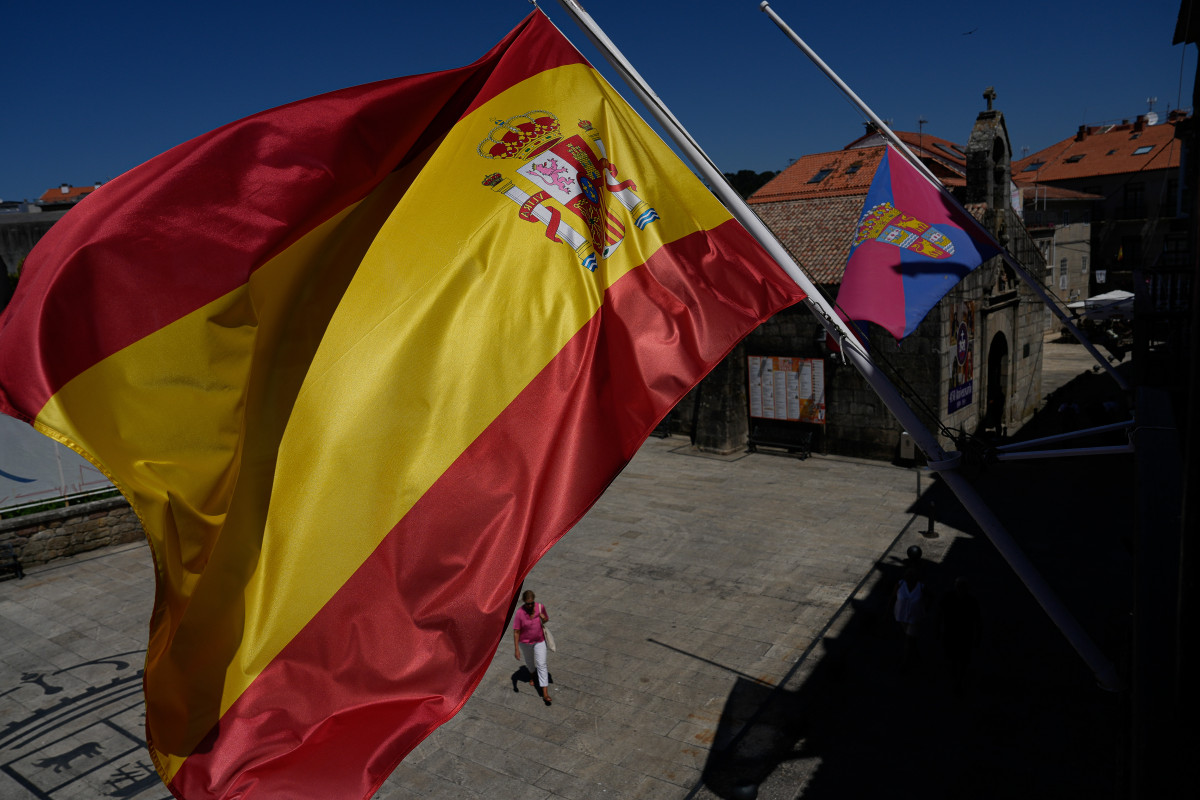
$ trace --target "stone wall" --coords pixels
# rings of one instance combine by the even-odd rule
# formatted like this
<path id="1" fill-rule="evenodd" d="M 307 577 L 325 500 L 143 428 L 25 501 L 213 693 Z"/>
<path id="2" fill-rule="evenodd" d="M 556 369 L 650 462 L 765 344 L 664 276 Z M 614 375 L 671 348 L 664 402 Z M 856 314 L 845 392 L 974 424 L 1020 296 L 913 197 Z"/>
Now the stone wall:
<path id="1" fill-rule="evenodd" d="M 11 297 L 9 275 L 17 275 L 24 260 L 34 246 L 58 219 L 62 217 L 65 211 L 55 212 L 27 213 L 7 212 L 0 214 L 0 310 L 6 307 Z"/>
<path id="2" fill-rule="evenodd" d="M 827 360 L 827 433 L 830 451 L 845 455 L 874 459 L 893 460 L 899 457 L 902 427 L 884 403 L 854 367 L 842 364 L 837 357 Z M 943 364 L 944 337 L 940 331 L 949 326 L 946 303 L 935 307 L 911 335 L 898 342 L 878 325 L 869 325 L 869 349 L 872 360 L 907 400 L 910 407 L 931 431 L 938 431 L 937 405 Z"/>
<path id="3" fill-rule="evenodd" d="M 996 387 L 1002 394 L 1000 430 L 1011 433 L 1027 421 L 1040 405 L 1043 305 L 1028 287 L 1010 277 L 999 259 L 993 259 L 966 277 L 934 308 L 911 335 L 898 343 L 878 325 L 869 325 L 871 358 L 906 398 L 910 407 L 947 450 L 957 450 L 956 438 L 984 431 L 989 387 L 988 358 L 993 343 L 1006 352 Z M 674 433 L 693 432 L 700 449 L 730 453 L 746 447 L 747 411 L 745 391 L 746 354 L 824 358 L 827 414 L 825 426 L 785 423 L 775 425 L 785 435 L 811 429 L 815 451 L 890 461 L 900 457 L 902 427 L 857 370 L 828 353 L 818 322 L 803 305 L 783 311 L 756 329 L 697 390 L 676 408 Z M 953 308 L 964 300 L 974 304 L 971 359 L 974 382 L 970 400 L 960 409 L 949 411 L 951 376 L 957 355 Z M 1019 225 L 1011 225 L 1010 249 L 1038 279 L 1045 273 L 1037 248 Z"/>
<path id="4" fill-rule="evenodd" d="M 139 521 L 124 498 L 115 497 L 0 521 L 0 542 L 11 543 L 24 568 L 41 565 L 55 559 L 73 555 L 112 545 L 140 541 L 144 535 Z"/>
<path id="5" fill-rule="evenodd" d="M 10 273 L 15 274 L 26 256 L 54 223 L 64 215 L 65 211 L 56 212 L 24 213 L 6 213 L 0 216 L 0 258 L 5 264 Z"/>
<path id="6" fill-rule="evenodd" d="M 1030 419 L 1042 406 L 1042 372 L 1045 320 L 1050 312 L 1040 297 L 1022 281 L 1017 287 L 1021 302 L 1017 314 L 1017 347 L 1012 355 L 1014 368 L 1013 381 L 1014 391 L 1008 406 L 1010 427 L 1017 427 Z M 1008 248 L 1034 280 L 1045 283 L 1047 268 L 1033 239 L 1021 228 L 1012 227 Z"/>
<path id="7" fill-rule="evenodd" d="M 745 356 L 744 346 L 740 343 L 730 354 L 717 365 L 681 404 L 698 414 L 698 423 L 695 428 L 695 445 L 702 451 L 725 454 L 745 449 L 748 432 L 746 381 L 744 372 Z"/>

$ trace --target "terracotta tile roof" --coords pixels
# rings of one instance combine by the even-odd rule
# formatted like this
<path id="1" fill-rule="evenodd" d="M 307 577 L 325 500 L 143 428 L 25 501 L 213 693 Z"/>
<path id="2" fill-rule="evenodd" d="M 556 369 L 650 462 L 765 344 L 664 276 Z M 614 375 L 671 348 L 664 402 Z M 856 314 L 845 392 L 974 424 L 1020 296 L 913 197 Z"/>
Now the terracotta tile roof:
<path id="1" fill-rule="evenodd" d="M 961 180 L 965 173 L 966 155 L 963 147 L 953 142 L 928 134 L 899 131 L 894 131 L 897 137 L 927 164 L 932 163 L 932 171 L 945 182 L 944 176 L 956 176 Z M 848 145 L 845 149 L 851 149 L 882 146 L 886 142 L 882 134 L 873 131 L 866 134 Z"/>
<path id="2" fill-rule="evenodd" d="M 799 159 L 752 195 L 747 201 L 815 283 L 830 285 L 840 284 L 865 196 L 884 153 L 885 140 L 878 132 L 868 132 L 842 150 L 806 156 Z M 965 154 L 959 146 L 934 136 L 898 131 L 897 136 L 949 187 L 965 185 Z"/>
<path id="3" fill-rule="evenodd" d="M 830 197 L 846 195 L 865 195 L 884 152 L 885 139 L 878 132 L 870 132 L 847 145 L 843 150 L 803 156 L 752 195 L 748 202 L 752 204 L 815 197 Z M 965 185 L 965 155 L 957 144 L 930 135 L 896 131 L 898 137 L 919 157 L 944 184 L 951 187 Z"/>
<path id="4" fill-rule="evenodd" d="M 828 197 L 850 195 L 865 195 L 869 187 L 884 151 L 882 146 L 867 150 L 845 150 L 804 156 L 793 163 L 752 195 L 747 202 L 751 204 L 792 200 L 808 197 Z"/>
<path id="5" fill-rule="evenodd" d="M 92 185 L 77 187 L 64 184 L 61 186 L 46 190 L 39 199 L 42 203 L 59 203 L 76 202 L 84 196 L 95 190 L 96 186 Z"/>
<path id="6" fill-rule="evenodd" d="M 1035 199 L 1060 200 L 1103 200 L 1104 196 L 1046 184 L 1033 184 L 1022 184 L 1018 186 L 1023 202 L 1029 202 Z"/>
<path id="7" fill-rule="evenodd" d="M 753 209 L 815 283 L 822 284 L 839 284 L 848 258 L 852 237 L 862 210 L 865 189 L 861 194 L 826 197 L 812 197 L 796 200 L 755 204 Z"/>
<path id="8" fill-rule="evenodd" d="M 1174 113 L 1164 124 L 1146 125 L 1140 116 L 1136 122 L 1102 126 L 1081 126 L 1076 135 L 1014 162 L 1012 175 L 1017 185 L 1069 180 L 1161 169 L 1177 169 L 1180 163 L 1181 144 L 1176 139 L 1176 123 L 1187 116 Z"/>
<path id="9" fill-rule="evenodd" d="M 758 203 L 752 208 L 815 283 L 832 286 L 840 284 L 849 255 L 852 238 L 862 211 L 865 192 L 860 195 L 841 195 L 829 197 L 810 197 L 793 200 Z M 987 207 L 987 203 L 972 203 L 964 207 L 976 219 L 983 220 Z"/>

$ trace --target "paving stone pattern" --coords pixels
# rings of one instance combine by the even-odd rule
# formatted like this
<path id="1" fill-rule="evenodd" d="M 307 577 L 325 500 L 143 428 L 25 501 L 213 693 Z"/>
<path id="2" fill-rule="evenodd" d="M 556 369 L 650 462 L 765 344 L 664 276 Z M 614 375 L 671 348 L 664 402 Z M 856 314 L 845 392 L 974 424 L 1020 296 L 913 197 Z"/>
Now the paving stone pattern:
<path id="1" fill-rule="evenodd" d="M 678 438 L 650 439 L 587 517 L 538 564 L 526 582 L 551 613 L 559 651 L 549 654 L 554 704 L 547 708 L 527 685 L 506 631 L 481 685 L 459 714 L 415 749 L 378 791 L 377 800 L 501 798 L 591 800 L 595 798 L 694 798 L 1017 797 L 1110 796 L 1119 776 L 1118 698 L 1096 690 L 1087 671 L 988 544 L 942 500 L 933 539 L 917 489 L 932 497 L 939 485 L 917 469 L 821 455 L 804 460 L 761 453 L 719 458 L 699 455 Z M 0 800 L 166 799 L 141 746 L 140 672 L 154 588 L 148 550 L 137 544 L 118 546 L 33 569 L 25 579 L 0 582 Z M 985 635 L 964 693 L 952 690 L 931 624 L 923 631 L 918 662 L 901 670 L 899 636 L 888 614 L 888 594 L 913 543 L 924 549 L 924 578 L 938 592 L 960 574 L 969 574 L 985 609 Z"/>

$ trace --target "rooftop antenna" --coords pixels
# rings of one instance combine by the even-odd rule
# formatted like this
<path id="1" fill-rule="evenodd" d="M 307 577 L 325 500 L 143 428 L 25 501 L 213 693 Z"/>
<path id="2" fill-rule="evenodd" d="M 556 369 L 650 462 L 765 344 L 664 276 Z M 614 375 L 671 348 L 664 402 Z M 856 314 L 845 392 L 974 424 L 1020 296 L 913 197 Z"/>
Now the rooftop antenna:
<path id="1" fill-rule="evenodd" d="M 919 147 L 923 148 L 923 130 L 924 126 L 929 122 L 922 114 L 918 119 L 919 133 Z"/>

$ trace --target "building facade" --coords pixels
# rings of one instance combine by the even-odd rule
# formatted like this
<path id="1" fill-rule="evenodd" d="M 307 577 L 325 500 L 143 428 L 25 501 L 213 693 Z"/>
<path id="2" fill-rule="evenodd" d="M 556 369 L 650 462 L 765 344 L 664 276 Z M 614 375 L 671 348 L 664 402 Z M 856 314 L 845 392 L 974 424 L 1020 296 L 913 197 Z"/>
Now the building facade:
<path id="1" fill-rule="evenodd" d="M 1021 190 L 1026 219 L 1034 229 L 1076 227 L 1063 234 L 1055 249 L 1070 249 L 1048 261 L 1058 278 L 1052 285 L 1064 300 L 1079 299 L 1116 289 L 1134 291 L 1136 272 L 1172 277 L 1171 284 L 1188 263 L 1190 199 L 1180 178 L 1184 154 L 1183 133 L 1191 116 L 1177 109 L 1161 117 L 1153 112 L 1119 123 L 1080 127 L 1074 135 L 1023 158 L 1014 165 L 1014 179 Z M 1060 293 L 1083 291 L 1077 276 L 1064 277 L 1056 268 L 1074 255 L 1079 273 L 1078 258 L 1087 257 L 1087 291 L 1078 299 Z M 1183 287 L 1163 285 L 1162 292 L 1180 291 Z M 1086 232 L 1086 253 L 1077 239 Z"/>
<path id="2" fill-rule="evenodd" d="M 778 314 L 745 339 L 738 349 L 677 409 L 677 427 L 690 430 L 698 447 L 729 452 L 749 446 L 819 451 L 887 460 L 912 458 L 905 432 L 857 371 L 843 362 L 815 318 L 802 306 Z M 911 335 L 898 342 L 875 324 L 865 328 L 871 355 L 931 431 L 937 432 L 947 449 L 958 449 L 964 437 L 1004 434 L 1030 418 L 1041 401 L 1041 361 L 1045 311 L 1037 296 L 997 256 L 982 265 L 952 289 Z M 870 130 L 841 150 L 802 157 L 755 193 L 748 202 L 830 300 L 836 296 L 867 190 L 886 149 L 880 133 Z M 1045 266 L 1041 252 L 1023 225 L 1011 172 L 1011 149 L 1002 113 L 990 106 L 977 119 L 966 147 L 921 132 L 897 134 L 1031 274 L 1042 280 Z M 820 390 L 824 404 L 817 410 L 810 399 Z"/>

